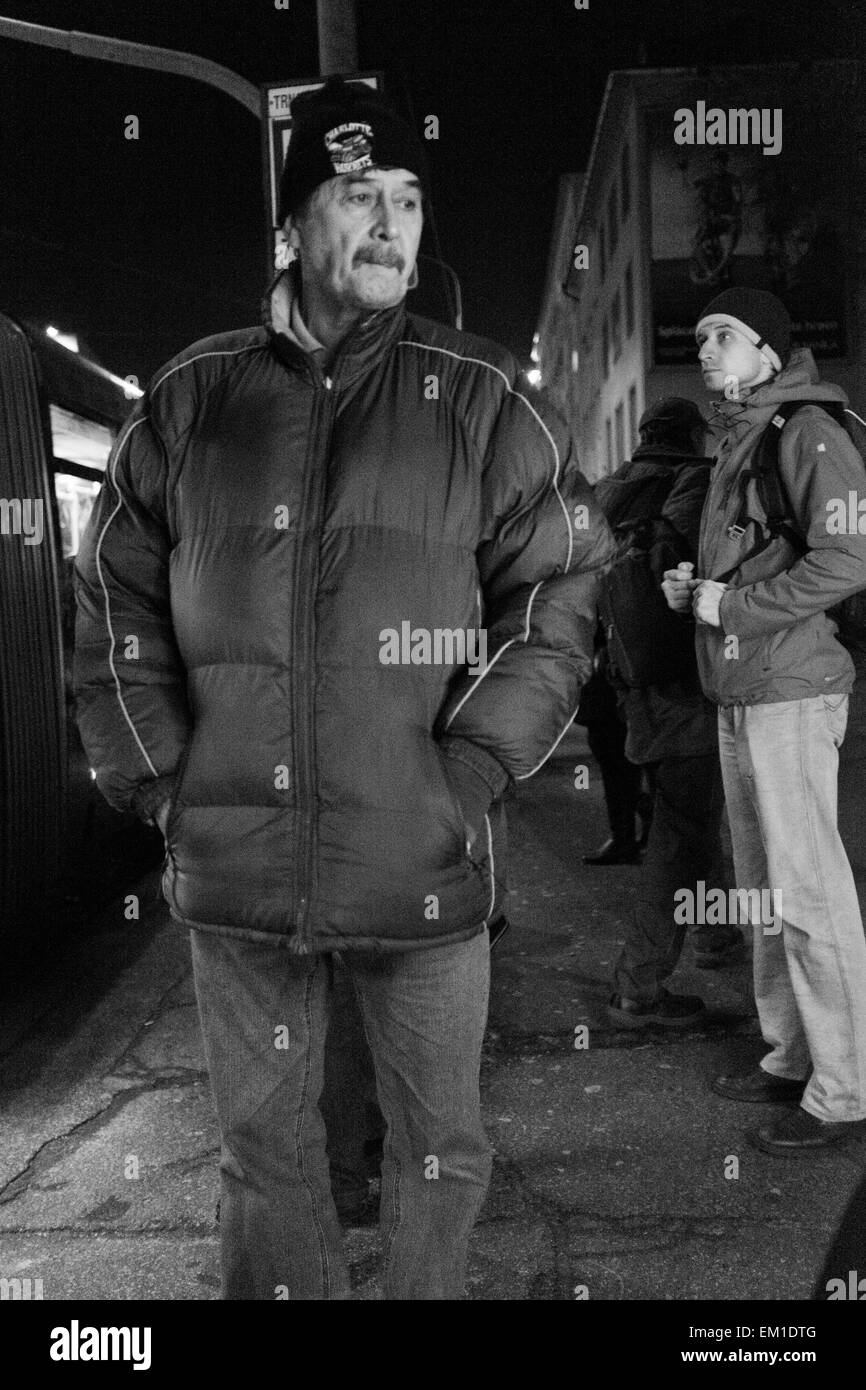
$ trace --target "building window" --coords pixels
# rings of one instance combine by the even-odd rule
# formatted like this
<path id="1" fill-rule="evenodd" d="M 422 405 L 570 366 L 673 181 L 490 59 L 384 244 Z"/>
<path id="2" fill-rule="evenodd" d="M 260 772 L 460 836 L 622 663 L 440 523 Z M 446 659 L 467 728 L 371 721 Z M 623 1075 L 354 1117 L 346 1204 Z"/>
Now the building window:
<path id="1" fill-rule="evenodd" d="M 603 375 L 606 380 L 609 372 L 610 346 L 610 337 L 607 319 L 606 317 L 602 326 L 602 355 Z"/>
<path id="2" fill-rule="evenodd" d="M 602 281 L 606 273 L 607 265 L 607 254 L 606 231 L 604 219 L 602 218 L 599 225 L 599 254 L 600 274 Z"/>
<path id="3" fill-rule="evenodd" d="M 630 213 L 631 199 L 631 183 L 630 154 L 628 144 L 622 150 L 620 183 L 621 189 L 621 218 L 624 223 Z"/>
<path id="4" fill-rule="evenodd" d="M 618 289 L 612 301 L 611 318 L 611 332 L 614 362 L 618 360 L 621 355 L 622 349 L 621 318 L 621 297 Z"/>
<path id="5" fill-rule="evenodd" d="M 609 194 L 607 207 L 608 213 L 609 251 L 612 258 L 616 249 L 618 234 L 617 193 L 616 185 L 614 185 Z"/>
<path id="6" fill-rule="evenodd" d="M 632 264 L 630 263 L 626 269 L 625 278 L 625 310 L 626 336 L 630 337 L 634 330 L 634 293 Z"/>
<path id="7" fill-rule="evenodd" d="M 607 470 L 609 474 L 615 472 L 613 449 L 613 441 L 611 420 L 609 416 L 605 420 L 606 436 Z"/>
<path id="8" fill-rule="evenodd" d="M 624 406 L 621 400 L 615 408 L 615 449 L 617 462 L 616 467 L 625 459 L 626 454 L 624 420 Z"/>
<path id="9" fill-rule="evenodd" d="M 628 423 L 629 451 L 631 452 L 637 443 L 638 434 L 637 427 L 637 388 L 634 383 L 629 387 L 628 396 Z"/>

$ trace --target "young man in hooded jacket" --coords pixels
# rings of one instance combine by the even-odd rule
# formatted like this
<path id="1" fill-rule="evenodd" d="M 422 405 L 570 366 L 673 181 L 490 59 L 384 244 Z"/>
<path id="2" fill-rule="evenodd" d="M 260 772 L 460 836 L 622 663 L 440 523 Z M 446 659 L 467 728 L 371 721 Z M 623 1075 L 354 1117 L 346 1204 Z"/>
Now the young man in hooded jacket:
<path id="1" fill-rule="evenodd" d="M 371 1048 L 386 1131 L 381 1204 L 386 1298 L 447 1300 L 461 1295 L 469 1235 L 489 1182 L 490 1150 L 480 1119 L 479 1070 L 490 974 L 486 923 L 495 918 L 501 877 L 489 808 L 509 785 L 533 775 L 567 731 L 591 665 L 598 575 L 612 544 L 563 426 L 504 349 L 405 313 L 423 223 L 424 157 L 419 140 L 379 95 L 335 80 L 293 103 L 293 134 L 281 182 L 281 219 L 297 261 L 273 285 L 265 325 L 199 341 L 158 372 L 118 440 L 78 563 L 80 609 L 76 660 L 80 726 L 99 785 L 114 805 L 157 817 L 167 842 L 164 888 L 174 921 L 190 929 L 196 988 L 221 1134 L 223 1298 L 341 1299 L 350 1296 L 319 1111 L 333 952 L 352 974 Z"/>
<path id="2" fill-rule="evenodd" d="M 820 403 L 846 404 L 844 391 L 820 380 L 810 351 L 791 348 L 791 322 L 783 303 L 765 291 L 734 287 L 710 302 L 695 330 L 706 389 L 725 394 L 714 408 L 721 439 L 702 519 L 697 579 L 669 570 L 663 586 L 671 606 L 683 612 L 691 603 L 697 622 L 697 654 L 703 689 L 719 707 L 719 745 L 738 889 L 764 891 L 754 931 L 754 983 L 762 1034 L 770 1050 L 756 1070 L 718 1078 L 713 1087 L 720 1095 L 747 1102 L 799 1101 L 799 1106 L 754 1132 L 753 1142 L 772 1155 L 809 1153 L 858 1134 L 866 1112 L 866 946 L 855 884 L 837 826 L 838 751 L 844 736 L 855 667 L 827 610 L 866 584 L 866 536 L 838 533 L 832 522 L 841 499 L 864 492 L 864 464 L 845 430 Z M 779 447 L 779 478 L 805 553 L 782 534 L 772 537 L 751 469 L 761 438 L 783 404 L 804 401 L 783 427 Z M 744 480 L 749 522 L 741 524 Z M 763 912 L 771 893 L 776 911 Z"/>

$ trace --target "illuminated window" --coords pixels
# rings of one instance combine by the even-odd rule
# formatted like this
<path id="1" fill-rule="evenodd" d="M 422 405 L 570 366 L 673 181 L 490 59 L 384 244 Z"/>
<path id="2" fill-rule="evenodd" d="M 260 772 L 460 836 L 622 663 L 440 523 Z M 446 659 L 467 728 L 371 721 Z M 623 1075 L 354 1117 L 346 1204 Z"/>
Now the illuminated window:
<path id="1" fill-rule="evenodd" d="M 629 263 L 625 275 L 625 304 L 626 326 L 626 336 L 630 337 L 634 330 L 634 290 L 632 264 Z"/>
<path id="2" fill-rule="evenodd" d="M 630 213 L 631 200 L 631 185 L 630 152 L 627 144 L 622 151 L 620 170 L 621 204 L 621 216 L 624 223 Z"/>
<path id="3" fill-rule="evenodd" d="M 109 428 L 51 403 L 50 414 L 53 456 L 56 462 L 66 462 L 83 471 L 105 471 L 114 436 Z M 55 471 L 54 478 L 64 560 L 77 554 L 82 536 L 101 485 L 96 479 L 75 471 Z"/>
<path id="4" fill-rule="evenodd" d="M 629 449 L 631 451 L 637 442 L 637 389 L 635 383 L 629 387 L 628 398 L 628 427 Z"/>
<path id="5" fill-rule="evenodd" d="M 615 184 L 609 194 L 607 207 L 608 213 L 608 228 L 610 256 L 612 258 L 616 249 L 618 238 L 617 192 Z"/>

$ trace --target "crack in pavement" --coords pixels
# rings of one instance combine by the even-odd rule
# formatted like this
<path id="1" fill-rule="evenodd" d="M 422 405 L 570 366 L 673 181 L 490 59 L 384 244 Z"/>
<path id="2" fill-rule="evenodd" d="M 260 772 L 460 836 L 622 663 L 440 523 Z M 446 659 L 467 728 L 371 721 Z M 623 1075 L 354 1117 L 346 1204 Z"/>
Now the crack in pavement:
<path id="1" fill-rule="evenodd" d="M 33 1178 L 53 1168 L 57 1162 L 74 1152 L 83 1140 L 97 1133 L 109 1123 L 127 1106 L 142 1095 L 160 1090 L 206 1083 L 208 1079 L 206 1071 L 194 1071 L 189 1069 L 182 1075 L 161 1076 L 151 1075 L 145 1084 L 129 1087 L 112 1095 L 103 1107 L 73 1126 L 63 1134 L 47 1139 L 37 1148 L 24 1167 L 0 1188 L 0 1206 L 8 1205 L 28 1190 Z"/>

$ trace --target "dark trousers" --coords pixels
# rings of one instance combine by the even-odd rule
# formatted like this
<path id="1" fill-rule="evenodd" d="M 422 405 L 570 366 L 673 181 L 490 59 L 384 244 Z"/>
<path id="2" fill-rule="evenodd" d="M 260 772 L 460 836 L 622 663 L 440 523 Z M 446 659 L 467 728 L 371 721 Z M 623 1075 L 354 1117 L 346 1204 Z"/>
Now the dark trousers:
<path id="1" fill-rule="evenodd" d="M 587 722 L 587 739 L 590 750 L 600 768 L 611 834 L 617 844 L 627 844 L 635 841 L 635 818 L 642 778 L 642 769 L 629 761 L 625 755 L 627 726 L 617 713 L 615 694 L 611 691 L 611 704 L 604 717 Z"/>
<path id="2" fill-rule="evenodd" d="M 714 752 L 698 756 L 664 759 L 655 764 L 655 807 L 641 880 L 642 902 L 631 912 L 626 939 L 614 972 L 615 993 L 646 1003 L 657 999 L 663 984 L 675 968 L 682 949 L 687 926 L 674 920 L 677 889 L 688 889 L 697 894 L 696 881 L 703 880 L 707 889 L 725 887 L 720 828 L 724 801 L 718 753 Z M 732 926 L 698 926 L 696 935 L 707 950 L 726 944 L 736 933 Z"/>

